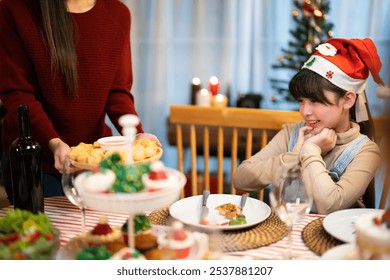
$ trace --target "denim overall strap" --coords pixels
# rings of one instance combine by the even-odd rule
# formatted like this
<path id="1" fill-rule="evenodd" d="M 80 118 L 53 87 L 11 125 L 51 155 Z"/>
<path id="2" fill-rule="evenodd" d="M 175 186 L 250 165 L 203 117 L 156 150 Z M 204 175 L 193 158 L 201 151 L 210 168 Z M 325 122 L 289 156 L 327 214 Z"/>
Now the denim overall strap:
<path id="1" fill-rule="evenodd" d="M 288 147 L 288 151 L 291 152 L 293 149 L 298 138 L 299 133 L 299 129 L 304 126 L 305 122 L 304 123 L 303 121 L 296 124 L 295 125 L 292 131 Z"/>
<path id="2" fill-rule="evenodd" d="M 343 152 L 336 161 L 333 166 L 328 173 L 334 182 L 338 181 L 345 170 L 357 153 L 362 147 L 369 139 L 366 135 L 361 135 L 354 140 Z"/>

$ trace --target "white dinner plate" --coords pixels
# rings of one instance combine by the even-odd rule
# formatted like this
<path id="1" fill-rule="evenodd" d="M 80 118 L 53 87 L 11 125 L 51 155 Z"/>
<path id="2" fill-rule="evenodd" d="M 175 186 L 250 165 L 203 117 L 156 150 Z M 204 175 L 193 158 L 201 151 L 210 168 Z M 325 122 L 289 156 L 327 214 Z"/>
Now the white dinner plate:
<path id="1" fill-rule="evenodd" d="M 355 223 L 358 218 L 363 215 L 375 211 L 381 211 L 377 209 L 361 208 L 354 208 L 352 209 L 346 209 L 334 212 L 328 215 L 324 218 L 323 225 L 324 229 L 330 234 L 336 238 L 344 242 L 349 243 L 355 243 Z"/>
<path id="2" fill-rule="evenodd" d="M 357 249 L 355 245 L 356 244 L 352 244 L 348 243 L 349 244 L 344 244 L 334 247 L 331 249 L 325 252 L 321 257 L 322 260 L 359 260 L 358 253 Z"/>
<path id="3" fill-rule="evenodd" d="M 237 195 L 221 194 L 211 194 L 207 201 L 207 206 L 209 209 L 209 213 L 207 219 L 210 225 L 203 225 L 199 223 L 201 210 L 202 195 L 188 197 L 180 200 L 171 205 L 169 211 L 171 216 L 185 224 L 207 230 L 234 230 L 253 226 L 263 221 L 269 217 L 271 210 L 267 204 L 259 200 L 249 197 L 247 199 L 243 212 L 246 218 L 247 224 L 230 226 L 228 225 L 220 225 L 230 221 L 221 215 L 219 213 L 215 208 L 220 205 L 227 203 L 231 203 L 238 206 L 240 204 L 241 196 Z"/>

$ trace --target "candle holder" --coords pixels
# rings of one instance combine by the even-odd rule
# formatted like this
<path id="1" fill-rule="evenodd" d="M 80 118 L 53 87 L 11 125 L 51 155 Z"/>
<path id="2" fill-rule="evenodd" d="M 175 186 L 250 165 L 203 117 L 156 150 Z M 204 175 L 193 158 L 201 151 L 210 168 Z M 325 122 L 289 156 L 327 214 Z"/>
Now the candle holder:
<path id="1" fill-rule="evenodd" d="M 211 105 L 211 96 L 210 92 L 206 89 L 201 89 L 203 90 L 198 91 L 196 95 L 196 105 L 204 107 L 210 107 Z"/>
<path id="2" fill-rule="evenodd" d="M 212 106 L 215 107 L 227 107 L 228 100 L 226 96 L 220 93 L 212 97 Z"/>
<path id="3" fill-rule="evenodd" d="M 196 95 L 201 89 L 201 81 L 198 77 L 194 77 L 192 80 L 191 86 L 191 90 L 190 103 L 191 105 L 195 105 L 196 103 Z"/>
<path id="4" fill-rule="evenodd" d="M 212 96 L 214 96 L 218 94 L 219 92 L 220 84 L 218 78 L 216 76 L 212 76 L 211 78 L 210 76 L 209 83 L 209 89 L 211 93 Z"/>

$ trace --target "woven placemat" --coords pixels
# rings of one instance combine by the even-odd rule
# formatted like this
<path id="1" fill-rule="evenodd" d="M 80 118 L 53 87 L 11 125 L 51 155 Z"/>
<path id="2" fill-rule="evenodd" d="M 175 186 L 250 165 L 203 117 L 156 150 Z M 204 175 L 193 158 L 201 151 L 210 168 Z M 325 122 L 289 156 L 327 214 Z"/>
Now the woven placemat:
<path id="1" fill-rule="evenodd" d="M 288 234 L 288 230 L 285 224 L 272 212 L 270 216 L 265 220 L 257 225 L 248 228 L 237 230 L 228 230 L 222 231 L 217 235 L 213 233 L 212 238 L 216 239 L 212 243 L 218 243 L 218 249 L 224 252 L 239 251 L 253 249 L 271 244 L 280 240 Z M 171 225 L 174 220 L 169 214 L 169 209 L 167 208 L 152 211 L 148 217 L 151 223 L 157 225 Z"/>
<path id="2" fill-rule="evenodd" d="M 343 244 L 343 242 L 335 238 L 328 233 L 326 231 L 323 226 L 323 222 L 324 218 L 322 217 L 312 221 L 305 226 L 302 232 L 302 238 L 303 240 L 309 248 L 311 250 L 317 254 L 321 256 L 325 252 L 330 249 L 336 246 Z"/>

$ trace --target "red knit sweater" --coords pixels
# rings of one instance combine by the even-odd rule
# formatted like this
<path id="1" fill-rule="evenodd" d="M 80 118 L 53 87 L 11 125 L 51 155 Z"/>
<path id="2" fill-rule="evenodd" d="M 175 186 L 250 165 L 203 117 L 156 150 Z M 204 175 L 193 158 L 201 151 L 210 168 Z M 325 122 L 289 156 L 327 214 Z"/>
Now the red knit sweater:
<path id="1" fill-rule="evenodd" d="M 118 0 L 98 0 L 96 4 L 90 11 L 80 14 L 72 14 L 75 22 L 78 36 L 76 44 L 76 49 L 78 60 L 78 98 L 72 99 L 66 97 L 63 79 L 60 75 L 52 76 L 49 56 L 40 34 L 40 14 L 38 0 L 1 0 L 0 8 L 0 98 L 7 111 L 3 125 L 3 136 L 2 141 L 4 152 L 8 151 L 10 143 L 18 136 L 18 124 L 17 107 L 21 104 L 29 105 L 32 135 L 44 148 L 44 166 L 45 172 L 51 173 L 55 172 L 52 155 L 47 146 L 49 140 L 58 137 L 71 146 L 76 145 L 80 142 L 92 143 L 101 137 L 111 135 L 111 130 L 105 123 L 106 112 L 116 129 L 121 130 L 117 119 L 122 115 L 128 113 L 136 114 L 133 97 L 130 91 L 133 82 L 131 62 L 130 41 L 130 13 L 127 7 Z M 142 132 L 141 124 L 137 132 Z"/>

